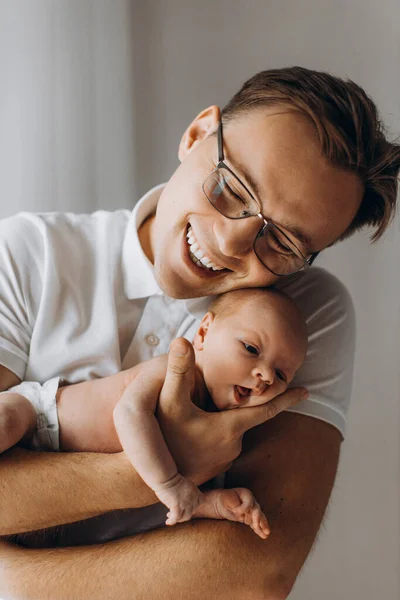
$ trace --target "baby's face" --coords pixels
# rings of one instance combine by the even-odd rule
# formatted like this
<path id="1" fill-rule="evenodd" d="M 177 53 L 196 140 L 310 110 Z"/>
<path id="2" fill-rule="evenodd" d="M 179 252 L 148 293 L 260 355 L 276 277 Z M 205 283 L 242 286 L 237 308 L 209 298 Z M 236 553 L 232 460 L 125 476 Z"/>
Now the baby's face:
<path id="1" fill-rule="evenodd" d="M 208 312 L 202 322 L 205 326 L 204 336 L 201 340 L 201 326 L 194 342 L 196 356 L 201 364 L 206 385 L 216 407 L 220 410 L 255 406 L 265 403 L 285 391 L 305 357 L 307 343 L 304 336 L 299 333 L 303 329 L 297 326 L 300 322 L 287 305 L 278 298 L 271 302 L 262 301 L 258 298 L 244 302 L 230 314 L 216 318 Z"/>

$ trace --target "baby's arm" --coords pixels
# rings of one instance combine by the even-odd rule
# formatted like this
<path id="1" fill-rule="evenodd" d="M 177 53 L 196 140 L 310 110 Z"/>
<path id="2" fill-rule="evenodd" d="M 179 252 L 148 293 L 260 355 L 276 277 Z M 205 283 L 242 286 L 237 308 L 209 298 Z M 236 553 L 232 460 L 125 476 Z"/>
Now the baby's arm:
<path id="1" fill-rule="evenodd" d="M 0 453 L 10 448 L 25 438 L 29 438 L 34 432 L 36 425 L 36 414 L 34 409 L 30 402 L 24 397 L 16 393 L 6 391 L 0 394 Z"/>
<path id="2" fill-rule="evenodd" d="M 139 374 L 128 386 L 114 409 L 114 424 L 121 444 L 132 465 L 146 483 L 169 509 L 166 524 L 170 525 L 189 520 L 203 499 L 203 494 L 193 482 L 178 473 L 177 467 L 164 439 L 155 416 L 158 398 L 165 379 L 166 369 L 166 357 L 160 357 L 147 363 L 143 364 Z"/>

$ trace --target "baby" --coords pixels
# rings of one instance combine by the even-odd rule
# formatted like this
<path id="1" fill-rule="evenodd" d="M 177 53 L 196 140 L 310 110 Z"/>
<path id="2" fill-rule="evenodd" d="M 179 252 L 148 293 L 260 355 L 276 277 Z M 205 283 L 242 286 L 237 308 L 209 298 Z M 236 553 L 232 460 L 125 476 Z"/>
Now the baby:
<path id="1" fill-rule="evenodd" d="M 159 396 L 166 375 L 167 355 L 163 355 L 106 378 L 70 385 L 57 395 L 57 407 L 60 432 L 60 449 L 66 451 L 116 452 L 124 450 L 135 469 L 146 483 L 169 509 L 166 524 L 171 525 L 193 518 L 222 518 L 246 523 L 263 539 L 270 533 L 268 521 L 249 489 L 241 488 L 212 490 L 202 493 L 194 483 L 180 474 L 163 437 L 155 415 Z M 227 410 L 253 407 L 265 403 L 285 391 L 304 359 L 307 347 L 307 330 L 302 316 L 292 300 L 282 293 L 272 289 L 243 289 L 223 294 L 214 301 L 203 318 L 193 341 L 195 356 L 195 379 L 192 392 L 192 401 L 203 410 Z M 32 404 L 19 394 L 18 386 L 0 395 L 0 452 L 20 441 L 29 442 L 34 432 L 32 428 Z M 6 404 L 18 407 L 20 421 L 27 424 L 15 440 L 15 433 L 2 427 L 2 408 Z"/>

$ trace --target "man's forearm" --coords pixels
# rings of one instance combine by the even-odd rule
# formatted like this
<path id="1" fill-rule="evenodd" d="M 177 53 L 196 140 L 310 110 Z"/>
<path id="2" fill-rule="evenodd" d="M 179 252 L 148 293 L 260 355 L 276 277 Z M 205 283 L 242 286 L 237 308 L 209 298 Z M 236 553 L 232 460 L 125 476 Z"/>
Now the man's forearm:
<path id="1" fill-rule="evenodd" d="M 244 525 L 222 521 L 199 520 L 98 546 L 44 550 L 27 550 L 9 546 L 0 547 L 0 596 L 26 600 L 69 600 L 73 598 L 84 598 L 88 600 L 108 600 L 111 596 L 123 600 L 168 600 L 216 598 L 226 600 L 236 597 L 246 600 L 275 600 L 281 597 L 280 583 L 268 566 L 268 553 L 277 550 L 268 540 L 262 540 Z M 34 574 L 35 585 L 32 584 Z"/>
<path id="2" fill-rule="evenodd" d="M 111 510 L 140 507 L 156 503 L 158 499 L 137 474 L 124 454 L 64 453 L 33 452 L 15 448 L 0 456 L 0 535 L 7 535 L 35 530 L 89 518 Z"/>
<path id="3" fill-rule="evenodd" d="M 228 484 L 247 487 L 252 490 L 271 522 L 271 534 L 267 540 L 261 540 L 246 525 L 221 521 L 198 520 L 100 546 L 44 550 L 27 550 L 5 545 L 0 554 L 0 595 L 27 600 L 62 600 L 77 597 L 100 600 L 116 596 L 127 600 L 183 598 L 200 599 L 217 597 L 222 600 L 234 597 L 262 600 L 282 599 L 287 597 L 315 539 L 333 484 L 340 449 L 340 433 L 331 426 L 310 417 L 288 413 L 248 433 L 244 452 L 228 474 Z"/>

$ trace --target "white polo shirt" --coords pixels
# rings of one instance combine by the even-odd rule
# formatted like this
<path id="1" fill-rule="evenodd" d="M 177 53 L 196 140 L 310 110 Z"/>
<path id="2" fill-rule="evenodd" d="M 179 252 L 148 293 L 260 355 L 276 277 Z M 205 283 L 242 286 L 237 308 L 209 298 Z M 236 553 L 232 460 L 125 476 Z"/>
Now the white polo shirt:
<path id="1" fill-rule="evenodd" d="M 0 362 L 23 380 L 44 382 L 59 375 L 71 383 L 106 376 L 168 351 L 171 340 L 181 335 L 192 341 L 199 320 L 207 309 L 210 299 L 176 300 L 168 297 L 160 289 L 155 280 L 152 266 L 141 248 L 137 231 L 144 219 L 154 213 L 163 185 L 149 191 L 132 210 L 98 211 L 91 214 L 56 213 L 21 213 L 0 221 Z M 304 385 L 309 389 L 310 399 L 289 410 L 319 418 L 337 427 L 344 437 L 346 416 L 351 392 L 354 348 L 354 312 L 349 294 L 337 279 L 322 269 L 313 266 L 309 271 L 280 279 L 278 287 L 293 297 L 306 317 L 309 330 L 309 350 L 305 361 L 292 385 Z"/>

